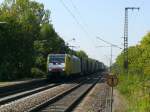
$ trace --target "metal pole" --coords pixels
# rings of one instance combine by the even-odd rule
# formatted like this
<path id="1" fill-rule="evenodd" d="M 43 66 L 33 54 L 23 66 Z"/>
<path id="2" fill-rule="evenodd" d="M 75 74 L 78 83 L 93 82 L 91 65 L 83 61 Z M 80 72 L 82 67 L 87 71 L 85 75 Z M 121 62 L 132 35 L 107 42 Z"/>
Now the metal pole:
<path id="1" fill-rule="evenodd" d="M 116 45 L 102 39 L 103 38 L 98 37 L 96 38 L 106 43 L 107 44 L 111 45 L 109 46 L 96 46 L 99 47 L 111 47 L 111 51 L 109 52 L 111 52 L 110 57 L 110 69 L 109 69 L 111 73 L 112 60 L 112 47 L 116 47 L 117 48 L 122 49 L 122 48 Z"/>
<path id="2" fill-rule="evenodd" d="M 111 112 L 113 111 L 113 87 L 111 87 Z"/>
<path id="3" fill-rule="evenodd" d="M 110 72 L 111 72 L 112 60 L 112 49 L 113 45 L 110 46 L 111 51 L 110 58 L 111 58 L 110 61 Z"/>
<path id="4" fill-rule="evenodd" d="M 124 73 L 125 71 L 128 75 L 128 10 L 139 10 L 139 7 L 126 7 L 125 10 L 125 16 L 124 29 Z"/>
<path id="5" fill-rule="evenodd" d="M 129 73 L 128 72 L 128 8 L 125 8 L 125 17 L 124 30 L 124 68 L 125 72 Z"/>

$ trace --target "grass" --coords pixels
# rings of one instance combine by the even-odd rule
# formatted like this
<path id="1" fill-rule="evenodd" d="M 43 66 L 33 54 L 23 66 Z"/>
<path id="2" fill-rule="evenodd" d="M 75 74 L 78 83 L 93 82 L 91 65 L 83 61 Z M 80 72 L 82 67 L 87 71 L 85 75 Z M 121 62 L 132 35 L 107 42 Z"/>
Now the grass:
<path id="1" fill-rule="evenodd" d="M 119 78 L 120 82 L 118 86 L 117 87 L 117 88 L 123 96 L 127 99 L 128 103 L 128 107 L 127 112 L 150 112 L 150 76 L 131 75 L 129 73 L 128 77 L 127 75 L 120 75 Z"/>

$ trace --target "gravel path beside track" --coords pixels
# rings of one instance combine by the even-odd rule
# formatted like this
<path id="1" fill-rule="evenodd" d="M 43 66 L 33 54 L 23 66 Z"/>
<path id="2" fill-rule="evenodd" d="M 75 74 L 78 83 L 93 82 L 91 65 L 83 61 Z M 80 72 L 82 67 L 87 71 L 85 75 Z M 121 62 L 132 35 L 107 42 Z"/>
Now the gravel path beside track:
<path id="1" fill-rule="evenodd" d="M 64 91 L 70 88 L 71 87 L 76 85 L 76 83 L 71 83 L 73 84 L 63 84 L 59 86 L 43 91 L 36 94 L 31 95 L 27 97 L 17 100 L 13 102 L 11 102 L 7 104 L 0 106 L 0 112 L 22 112 L 26 111 L 31 108 L 37 105 L 38 105 L 43 102 L 63 91 Z"/>
<path id="2" fill-rule="evenodd" d="M 113 112 L 127 112 L 128 104 L 128 102 L 126 100 L 120 93 L 116 88 L 114 91 L 114 97 L 113 108 Z"/>
<path id="3" fill-rule="evenodd" d="M 108 108 L 109 110 L 110 108 L 110 99 L 108 99 L 110 95 L 110 89 L 107 84 L 101 81 L 100 80 L 90 92 L 82 101 L 74 110 L 74 112 L 109 112 Z"/>

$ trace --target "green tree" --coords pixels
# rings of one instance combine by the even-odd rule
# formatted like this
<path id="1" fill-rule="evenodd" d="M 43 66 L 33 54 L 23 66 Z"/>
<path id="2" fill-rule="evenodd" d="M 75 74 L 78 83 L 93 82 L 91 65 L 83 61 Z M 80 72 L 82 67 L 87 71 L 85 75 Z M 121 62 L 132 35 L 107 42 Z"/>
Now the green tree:
<path id="1" fill-rule="evenodd" d="M 72 51 L 68 46 L 66 46 L 64 41 L 57 33 L 53 27 L 53 26 L 50 20 L 50 11 L 44 9 L 44 5 L 39 3 L 35 1 L 25 0 L 4 0 L 4 1 L 0 6 L 0 21 L 4 21 L 8 23 L 4 25 L 0 24 L 0 80 L 11 80 L 23 78 L 28 77 L 34 77 L 41 76 L 45 75 L 46 71 L 46 63 L 47 55 L 50 53 L 72 53 L 76 55 L 76 51 Z M 86 53 L 82 51 L 78 51 L 77 55 L 87 57 Z"/>
<path id="2" fill-rule="evenodd" d="M 0 79 L 14 79 L 26 77 L 30 77 L 31 75 L 30 70 L 31 72 L 31 68 L 34 64 L 35 56 L 36 56 L 34 46 L 34 41 L 38 39 L 40 35 L 40 26 L 41 24 L 49 22 L 49 11 L 44 10 L 44 8 L 43 4 L 40 4 L 34 1 L 24 0 L 6 0 L 1 4 L 0 9 L 0 13 L 1 13 L 0 17 L 0 21 L 6 21 L 7 23 L 6 25 L 0 26 L 0 68 L 1 70 L 0 75 Z"/>
<path id="3" fill-rule="evenodd" d="M 76 54 L 78 57 L 83 58 L 88 58 L 88 55 L 82 50 L 78 51 L 77 50 Z"/>
<path id="4" fill-rule="evenodd" d="M 128 59 L 129 73 L 134 74 L 132 73 L 141 74 L 149 74 L 150 58 L 150 33 L 149 33 L 145 35 L 141 41 L 140 44 L 136 45 L 137 46 L 132 46 L 128 48 Z M 120 66 L 121 71 L 123 71 L 123 53 L 122 53 L 117 57 L 116 61 L 116 65 L 117 64 L 119 68 Z"/>

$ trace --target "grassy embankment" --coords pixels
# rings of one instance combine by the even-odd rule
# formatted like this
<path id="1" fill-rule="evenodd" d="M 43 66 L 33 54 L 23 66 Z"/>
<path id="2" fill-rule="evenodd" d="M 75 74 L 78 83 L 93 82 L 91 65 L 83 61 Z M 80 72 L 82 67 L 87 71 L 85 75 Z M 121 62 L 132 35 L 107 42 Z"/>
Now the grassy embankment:
<path id="1" fill-rule="evenodd" d="M 128 106 L 126 107 L 128 107 L 127 112 L 150 112 L 150 75 L 148 76 L 132 75 L 124 76 L 126 75 L 120 75 L 119 78 L 120 82 L 118 86 L 117 87 L 117 88 L 120 92 L 125 98 L 128 101 L 126 102 Z"/>

